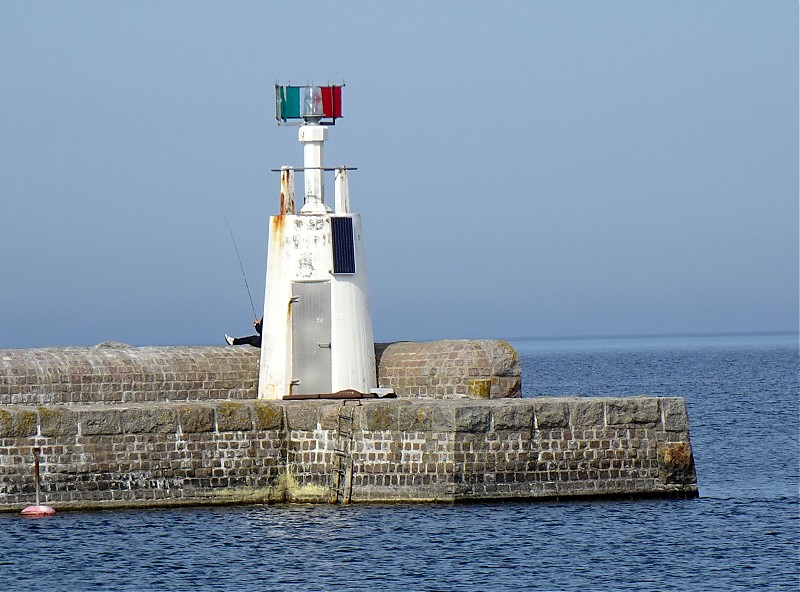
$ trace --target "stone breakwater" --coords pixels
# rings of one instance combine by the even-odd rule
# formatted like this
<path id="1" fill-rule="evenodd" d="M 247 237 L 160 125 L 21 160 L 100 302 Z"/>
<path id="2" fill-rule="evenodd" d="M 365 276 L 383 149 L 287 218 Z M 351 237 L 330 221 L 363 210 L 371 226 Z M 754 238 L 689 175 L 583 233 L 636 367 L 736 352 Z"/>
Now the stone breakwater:
<path id="1" fill-rule="evenodd" d="M 349 469 L 341 494 L 353 502 L 400 502 L 662 496 L 692 497 L 698 494 L 685 405 L 681 398 L 556 398 L 479 401 L 423 400 L 369 400 L 359 405 L 332 401 L 235 401 L 39 407 L 13 406 L 0 408 L 0 509 L 17 510 L 31 502 L 34 491 L 32 466 L 34 446 L 40 449 L 43 501 L 60 509 L 235 503 L 329 502 L 337 465 L 337 449 L 344 450 Z M 347 434 L 342 433 L 342 415 L 353 418 Z"/>
<path id="2" fill-rule="evenodd" d="M 254 399 L 257 395 L 259 349 L 240 347 L 134 347 L 123 344 L 107 342 L 94 347 L 77 347 L 0 350 L 0 405 L 15 405 L 110 404 L 171 401 L 196 401 L 226 399 Z"/>
<path id="3" fill-rule="evenodd" d="M 606 497 L 697 496 L 697 488 L 685 402 L 679 398 L 520 398 L 520 367 L 516 352 L 506 342 L 486 340 L 380 344 L 375 349 L 380 386 L 393 387 L 400 399 L 341 403 L 337 401 L 265 401 L 256 399 L 259 352 L 252 348 L 210 347 L 131 347 L 110 342 L 93 348 L 47 348 L 35 350 L 0 350 L 0 510 L 15 511 L 34 501 L 33 450 L 40 450 L 43 502 L 64 509 L 259 502 L 403 502 Z"/>
<path id="4" fill-rule="evenodd" d="M 0 405 L 107 404 L 176 401 L 240 400 L 257 398 L 259 350 L 249 347 L 135 347 L 108 342 L 91 348 L 53 348 L 0 350 Z M 380 386 L 393 388 L 399 397 L 454 398 L 492 398 L 519 397 L 521 392 L 520 366 L 515 350 L 505 342 L 494 340 L 449 340 L 425 343 L 402 342 L 376 345 L 376 358 Z"/>
<path id="5" fill-rule="evenodd" d="M 443 399 L 475 398 L 479 399 L 521 397 L 521 370 L 517 353 L 508 342 L 493 340 L 476 340 L 472 341 L 404 342 L 376 345 L 376 354 L 378 381 L 381 386 L 393 388 L 401 397 L 415 397 Z"/>

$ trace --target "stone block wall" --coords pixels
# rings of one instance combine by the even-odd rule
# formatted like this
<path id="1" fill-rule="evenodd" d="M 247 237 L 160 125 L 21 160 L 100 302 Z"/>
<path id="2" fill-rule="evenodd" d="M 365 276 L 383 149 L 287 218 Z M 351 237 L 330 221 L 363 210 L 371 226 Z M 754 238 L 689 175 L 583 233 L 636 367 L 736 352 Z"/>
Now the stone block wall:
<path id="1" fill-rule="evenodd" d="M 697 487 L 684 399 L 639 397 L 614 399 L 558 398 L 482 401 L 370 401 L 352 410 L 354 418 L 352 501 L 450 501 L 518 499 L 561 499 L 586 497 L 697 496 Z M 319 475 L 334 437 L 331 430 L 338 412 L 320 404 L 315 415 L 309 407 L 289 419 L 288 457 L 293 463 L 294 482 L 310 490 L 325 483 Z M 316 501 L 311 497 L 295 496 L 303 501 Z"/>
<path id="2" fill-rule="evenodd" d="M 0 350 L 0 405 L 126 404 L 143 402 L 241 400 L 256 398 L 260 349 L 249 347 L 133 347 L 122 344 L 105 343 L 92 348 L 53 348 Z M 377 367 L 381 386 L 394 387 L 400 397 L 462 398 L 519 397 L 521 392 L 520 369 L 516 351 L 506 342 L 485 340 L 481 341 L 445 341 L 425 343 L 376 344 Z"/>
<path id="3" fill-rule="evenodd" d="M 251 399 L 257 396 L 259 349 L 246 347 L 135 347 L 113 343 L 105 343 L 91 348 L 78 347 L 0 350 L 0 405 L 98 404 L 229 399 Z"/>
<path id="4" fill-rule="evenodd" d="M 497 340 L 446 340 L 433 342 L 400 342 L 389 344 L 379 344 L 376 348 L 379 386 L 393 388 L 399 397 L 447 399 L 466 399 L 513 398 L 521 396 L 521 371 L 518 356 L 513 347 L 506 342 Z"/>
<path id="5" fill-rule="evenodd" d="M 285 498 L 280 482 L 284 473 L 286 444 L 282 411 L 269 403 L 257 401 L 222 401 L 211 404 L 194 402 L 190 403 L 40 407 L 0 407 L 0 509 L 10 510 L 33 503 L 35 491 L 33 476 L 33 448 L 40 449 L 42 502 L 64 509 L 256 502 L 268 502 Z"/>
<path id="6" fill-rule="evenodd" d="M 331 401 L 233 401 L 42 407 L 0 406 L 0 509 L 17 510 L 33 501 L 33 447 L 40 448 L 43 501 L 59 509 L 122 506 L 294 501 L 328 502 L 336 448 L 346 448 L 353 469 L 346 486 L 352 502 L 439 501 L 588 497 L 693 496 L 698 495 L 684 399 L 639 397 L 612 399 L 557 398 L 478 401 L 426 400 L 369 400 L 360 404 Z M 337 430 L 342 414 L 353 417 L 352 439 L 344 438 Z"/>

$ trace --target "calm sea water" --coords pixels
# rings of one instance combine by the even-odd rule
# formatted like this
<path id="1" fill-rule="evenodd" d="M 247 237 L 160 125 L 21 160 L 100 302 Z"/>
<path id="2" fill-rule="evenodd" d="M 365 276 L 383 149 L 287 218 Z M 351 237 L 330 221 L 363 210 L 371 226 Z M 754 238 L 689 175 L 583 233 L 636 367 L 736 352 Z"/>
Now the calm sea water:
<path id="1" fill-rule="evenodd" d="M 687 398 L 701 498 L 694 500 L 410 506 L 263 506 L 58 514 L 56 518 L 31 520 L 0 513 L 0 590 L 712 590 L 800 590 L 800 541 L 798 348 L 796 336 L 734 337 L 515 342 L 523 363 L 524 395 L 680 395 Z"/>

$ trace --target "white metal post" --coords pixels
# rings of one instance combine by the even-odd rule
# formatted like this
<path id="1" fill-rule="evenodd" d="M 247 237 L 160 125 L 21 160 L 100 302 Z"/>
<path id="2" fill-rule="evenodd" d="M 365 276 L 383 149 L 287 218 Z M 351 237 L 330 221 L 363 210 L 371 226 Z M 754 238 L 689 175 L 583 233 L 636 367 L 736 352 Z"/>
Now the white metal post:
<path id="1" fill-rule="evenodd" d="M 318 125 L 305 125 L 299 128 L 299 140 L 304 146 L 304 162 L 305 204 L 299 213 L 304 214 L 325 214 L 328 210 L 324 204 L 323 163 L 323 148 L 324 142 L 327 138 L 327 127 Z"/>

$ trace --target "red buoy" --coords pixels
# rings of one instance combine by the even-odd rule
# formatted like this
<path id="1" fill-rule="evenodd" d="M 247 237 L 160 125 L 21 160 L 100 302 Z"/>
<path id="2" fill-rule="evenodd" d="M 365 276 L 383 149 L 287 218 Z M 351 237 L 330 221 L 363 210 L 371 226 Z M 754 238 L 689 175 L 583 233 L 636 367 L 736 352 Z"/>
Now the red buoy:
<path id="1" fill-rule="evenodd" d="M 21 515 L 27 517 L 44 517 L 51 516 L 55 515 L 55 511 L 52 507 L 45 505 L 33 505 L 25 508 L 21 511 Z"/>
<path id="2" fill-rule="evenodd" d="M 39 452 L 39 448 L 33 448 L 34 460 L 34 475 L 36 494 L 36 504 L 25 508 L 21 511 L 21 515 L 27 517 L 45 517 L 55 515 L 55 510 L 49 506 L 40 504 L 40 485 L 39 464 L 39 460 L 38 456 Z"/>

